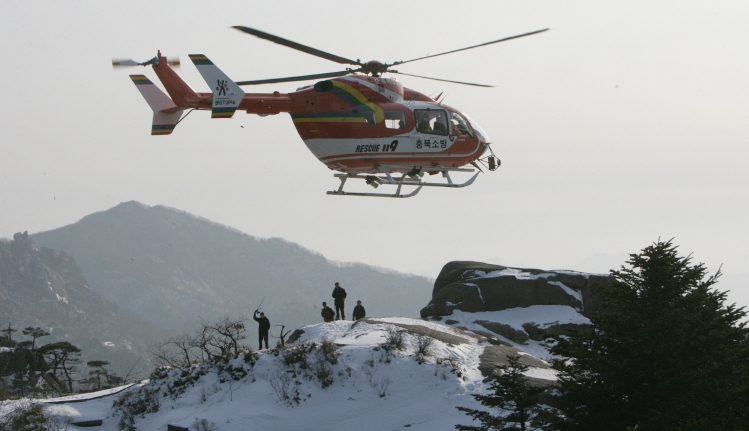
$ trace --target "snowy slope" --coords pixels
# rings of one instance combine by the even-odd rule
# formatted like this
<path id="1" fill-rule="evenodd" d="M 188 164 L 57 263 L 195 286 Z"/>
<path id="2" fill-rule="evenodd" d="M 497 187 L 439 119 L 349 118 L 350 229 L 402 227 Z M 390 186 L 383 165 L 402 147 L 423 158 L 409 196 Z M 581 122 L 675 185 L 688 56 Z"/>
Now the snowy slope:
<path id="1" fill-rule="evenodd" d="M 519 331 L 523 331 L 523 323 L 535 323 L 541 328 L 556 324 L 566 324 L 591 325 L 590 320 L 571 307 L 562 305 L 537 305 L 531 307 L 507 309 L 508 310 L 470 313 L 454 310 L 449 319 L 459 322 L 451 326 L 459 326 L 471 330 L 487 332 L 487 329 L 473 322 L 480 321 L 499 322 L 510 326 Z M 528 339 L 525 344 L 517 343 L 498 334 L 494 334 L 504 342 L 539 359 L 547 360 L 551 357 L 544 343 Z"/>
<path id="2" fill-rule="evenodd" d="M 452 430 L 457 423 L 470 424 L 469 418 L 454 407 L 459 406 L 482 408 L 470 395 L 484 392 L 487 386 L 478 368 L 480 355 L 489 345 L 465 332 L 442 323 L 399 317 L 357 322 L 345 321 L 307 326 L 295 346 L 308 342 L 332 341 L 339 346 L 337 363 L 327 365 L 333 381 L 326 389 L 316 377 L 304 377 L 304 371 L 284 364 L 284 355 L 273 349 L 260 352 L 254 364 L 247 363 L 241 356 L 220 367 L 204 365 L 183 373 L 179 370 L 172 370 L 117 394 L 82 402 L 79 395 L 66 404 L 64 399 L 55 399 L 56 404 L 44 404 L 47 413 L 68 415 L 75 421 L 104 420 L 100 428 L 69 428 L 115 431 L 121 415 L 113 408 L 113 401 L 127 393 L 133 393 L 132 399 L 157 390 L 158 411 L 137 416 L 134 423 L 138 430 L 166 430 L 168 424 L 192 428 L 195 419 L 205 419 L 215 424 L 219 431 L 234 431 L 255 429 L 272 430 Z M 476 319 L 499 321 L 517 327 L 530 321 L 540 324 L 557 322 L 586 323 L 571 307 L 539 306 L 491 313 L 455 313 L 451 316 L 469 329 Z M 418 337 L 413 333 L 404 333 L 404 349 L 400 351 L 381 349 L 390 329 L 417 326 L 435 336 L 429 357 L 419 362 L 415 353 Z M 278 385 L 282 376 L 294 376 L 287 391 L 293 394 L 297 386 L 300 402 L 282 399 L 272 385 Z M 541 344 L 532 342 L 517 347 L 536 357 L 549 358 Z M 528 373 L 532 377 L 555 380 L 552 370 L 531 368 Z M 0 414 L 13 408 L 16 402 L 0 403 Z M 93 398 L 108 394 L 94 393 L 87 396 Z M 316 367 L 314 360 L 309 360 L 310 370 Z"/>

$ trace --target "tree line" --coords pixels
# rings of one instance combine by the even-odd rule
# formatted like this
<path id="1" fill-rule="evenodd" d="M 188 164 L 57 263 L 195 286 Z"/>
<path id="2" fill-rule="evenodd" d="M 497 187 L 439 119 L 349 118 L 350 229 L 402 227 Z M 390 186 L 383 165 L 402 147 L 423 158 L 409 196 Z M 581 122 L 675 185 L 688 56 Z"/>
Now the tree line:
<path id="1" fill-rule="evenodd" d="M 194 334 L 183 334 L 151 346 L 149 351 L 156 360 L 158 367 L 187 368 L 196 363 L 212 362 L 215 360 L 232 356 L 236 357 L 241 353 L 249 352 L 249 348 L 242 346 L 241 341 L 246 340 L 246 328 L 244 319 L 231 319 L 227 317 L 214 322 L 201 321 L 201 324 Z"/>
<path id="2" fill-rule="evenodd" d="M 64 341 L 50 343 L 37 346 L 38 339 L 51 335 L 40 327 L 26 327 L 21 333 L 32 340 L 17 341 L 12 338 L 18 330 L 9 323 L 7 328 L 0 330 L 0 399 L 33 395 L 44 395 L 70 393 L 78 391 L 92 391 L 106 389 L 123 384 L 129 376 L 121 377 L 108 369 L 109 362 L 102 360 L 93 360 L 85 362 L 87 373 L 83 375 L 81 349 L 70 342 Z"/>

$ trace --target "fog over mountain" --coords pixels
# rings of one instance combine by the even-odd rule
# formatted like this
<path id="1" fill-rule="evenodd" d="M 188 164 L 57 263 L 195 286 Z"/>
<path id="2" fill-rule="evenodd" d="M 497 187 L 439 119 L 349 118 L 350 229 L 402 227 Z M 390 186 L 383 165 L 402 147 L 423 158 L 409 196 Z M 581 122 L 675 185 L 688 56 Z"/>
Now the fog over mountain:
<path id="1" fill-rule="evenodd" d="M 346 313 L 349 318 L 356 300 L 362 300 L 369 316 L 395 316 L 418 317 L 419 311 L 431 298 L 432 282 L 426 278 L 397 272 L 360 263 L 342 263 L 329 260 L 320 254 L 279 238 L 261 239 L 176 209 L 160 206 L 151 207 L 135 202 L 126 202 L 106 211 L 89 215 L 72 225 L 32 235 L 33 240 L 40 245 L 68 253 L 76 260 L 92 289 L 121 308 L 158 327 L 161 333 L 173 335 L 193 331 L 202 319 L 211 320 L 226 316 L 233 318 L 251 318 L 253 312 L 264 298 L 261 310 L 267 314 L 272 324 L 271 335 L 278 335 L 280 323 L 291 329 L 317 322 L 322 301 L 332 302 L 331 292 L 335 281 L 347 289 Z M 255 345 L 254 321 L 250 324 L 251 346 Z M 345 237 L 331 240 L 348 241 Z"/>
<path id="2" fill-rule="evenodd" d="M 21 330 L 27 327 L 40 327 L 51 335 L 36 340 L 36 346 L 59 341 L 68 341 L 82 349 L 82 358 L 86 361 L 97 359 L 111 362 L 118 372 L 126 373 L 136 362 L 141 369 L 146 366 L 148 361 L 139 361 L 138 357 L 147 349 L 146 342 L 158 330 L 106 300 L 91 288 L 73 258 L 65 253 L 38 246 L 26 234 L 16 233 L 14 240 L 0 240 L 0 322 L 5 330 L 10 323 L 17 331 L 11 335 L 15 341 L 31 341 L 30 337 L 23 335 Z"/>

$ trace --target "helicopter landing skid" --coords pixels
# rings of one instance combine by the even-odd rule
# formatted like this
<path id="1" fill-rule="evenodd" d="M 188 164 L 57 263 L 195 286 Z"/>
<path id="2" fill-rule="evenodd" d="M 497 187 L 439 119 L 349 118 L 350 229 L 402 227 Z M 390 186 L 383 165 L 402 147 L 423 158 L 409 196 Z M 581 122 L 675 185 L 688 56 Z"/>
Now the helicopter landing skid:
<path id="1" fill-rule="evenodd" d="M 423 172 L 420 172 L 422 168 L 418 167 L 409 172 L 402 174 L 400 178 L 394 179 L 389 170 L 380 175 L 348 173 L 349 174 L 335 174 L 334 176 L 340 179 L 341 183 L 337 190 L 327 192 L 328 195 L 353 196 L 383 197 L 398 198 L 406 198 L 415 196 L 423 187 L 436 187 L 459 188 L 465 187 L 471 185 L 479 174 L 479 172 L 473 175 L 470 179 L 463 183 L 454 184 L 450 176 L 450 171 L 471 172 L 475 169 L 460 168 L 428 167 L 424 169 L 430 172 L 441 172 L 447 183 L 439 183 L 422 181 Z M 395 193 L 391 194 L 383 193 L 344 192 L 343 189 L 348 179 L 354 179 L 363 180 L 369 185 L 376 188 L 382 185 L 391 185 L 397 187 Z M 403 194 L 401 192 L 403 185 L 417 187 L 409 193 Z"/>

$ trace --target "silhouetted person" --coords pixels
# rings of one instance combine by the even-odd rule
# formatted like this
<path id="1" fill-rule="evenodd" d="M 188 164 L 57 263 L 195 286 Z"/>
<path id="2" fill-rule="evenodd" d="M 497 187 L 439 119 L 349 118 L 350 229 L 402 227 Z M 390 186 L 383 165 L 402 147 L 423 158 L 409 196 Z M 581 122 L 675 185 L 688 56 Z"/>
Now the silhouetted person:
<path id="1" fill-rule="evenodd" d="M 356 321 L 364 318 L 366 313 L 364 308 L 361 304 L 361 300 L 357 300 L 357 304 L 354 308 L 353 311 L 353 319 Z"/>
<path id="2" fill-rule="evenodd" d="M 259 345 L 259 350 L 262 350 L 263 340 L 265 340 L 265 346 L 268 350 L 268 337 L 270 326 L 271 326 L 269 320 L 262 311 L 259 313 L 261 317 L 257 318 L 258 311 L 256 310 L 254 314 L 253 319 L 259 323 L 258 331 Z"/>
<path id="3" fill-rule="evenodd" d="M 344 302 L 347 295 L 345 290 L 336 281 L 332 296 L 334 298 L 335 312 L 335 316 L 336 320 L 345 319 L 344 308 Z"/>
<path id="4" fill-rule="evenodd" d="M 326 323 L 333 322 L 335 313 L 334 312 L 331 308 L 327 306 L 326 302 L 322 303 L 323 308 L 321 312 L 321 315 Z"/>

